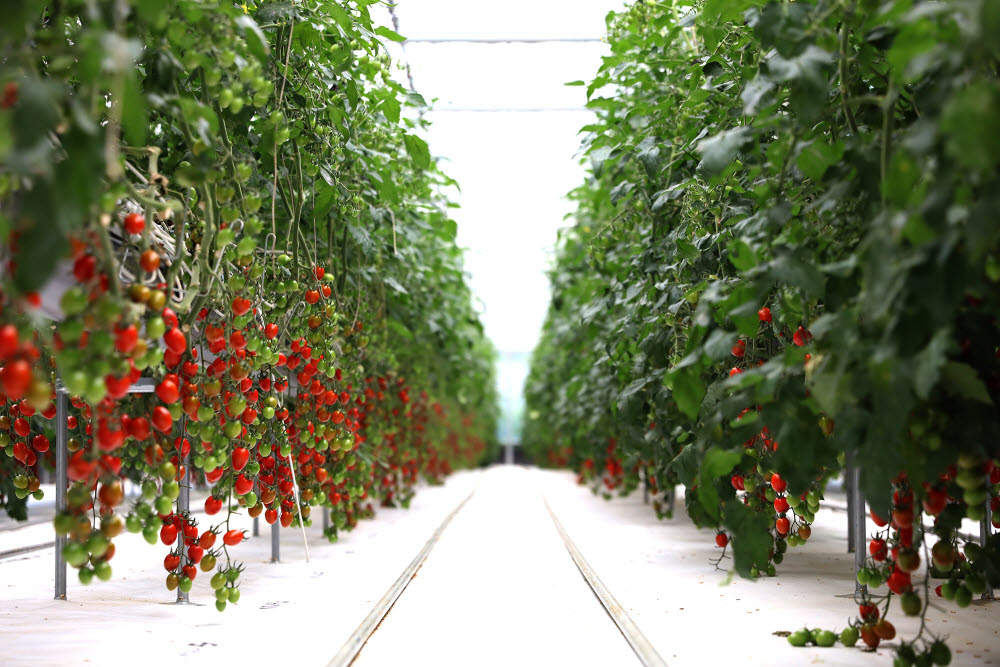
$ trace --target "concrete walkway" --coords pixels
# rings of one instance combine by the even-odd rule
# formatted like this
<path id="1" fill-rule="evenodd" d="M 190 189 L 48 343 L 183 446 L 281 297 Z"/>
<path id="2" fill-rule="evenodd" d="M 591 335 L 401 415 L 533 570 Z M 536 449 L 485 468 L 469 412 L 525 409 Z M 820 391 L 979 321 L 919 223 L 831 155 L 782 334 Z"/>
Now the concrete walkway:
<path id="1" fill-rule="evenodd" d="M 398 665 L 479 665 L 483 666 L 538 665 L 639 665 L 635 655 L 579 573 L 560 538 L 542 501 L 543 484 L 547 479 L 524 467 L 494 467 L 481 479 L 479 488 L 446 530 L 418 574 L 395 605 L 354 663 L 359 667 Z"/>
<path id="2" fill-rule="evenodd" d="M 572 474 L 509 466 L 456 474 L 444 486 L 420 489 L 410 510 L 384 510 L 333 545 L 321 541 L 319 525 L 307 530 L 312 560 L 307 564 L 299 531 L 282 531 L 282 563 L 271 565 L 268 532 L 236 548 L 236 556 L 246 562 L 241 601 L 221 614 L 215 611 L 205 574 L 199 577 L 192 592 L 193 605 L 177 606 L 163 586 L 165 546 L 149 546 L 136 536 L 119 537 L 112 582 L 82 587 L 70 571 L 69 601 L 52 601 L 52 548 L 0 561 L 0 665 L 102 665 L 166 664 L 183 657 L 185 664 L 269 664 L 326 665 L 451 511 L 476 489 L 443 533 L 420 570 L 364 648 L 355 664 L 363 667 L 516 665 L 521 666 L 573 665 L 611 667 L 639 662 L 575 567 L 553 525 L 543 501 L 544 497 L 590 565 L 671 667 L 737 664 L 890 666 L 894 641 L 874 654 L 844 647 L 795 649 L 773 632 L 806 626 L 840 630 L 857 611 L 850 599 L 836 596 L 853 592 L 853 557 L 846 553 L 846 514 L 821 509 L 808 545 L 790 550 L 776 578 L 723 584 L 727 575 L 710 564 L 719 555 L 711 531 L 697 531 L 686 518 L 679 500 L 676 519 L 659 522 L 640 496 L 605 501 L 575 484 Z M 1000 603 L 976 604 L 963 610 L 943 601 L 934 603 L 928 621 L 932 632 L 949 636 L 955 665 L 1000 665 Z M 911 637 L 918 624 L 892 616 L 901 638 Z M 0 532 L 0 545 L 26 537 Z"/>

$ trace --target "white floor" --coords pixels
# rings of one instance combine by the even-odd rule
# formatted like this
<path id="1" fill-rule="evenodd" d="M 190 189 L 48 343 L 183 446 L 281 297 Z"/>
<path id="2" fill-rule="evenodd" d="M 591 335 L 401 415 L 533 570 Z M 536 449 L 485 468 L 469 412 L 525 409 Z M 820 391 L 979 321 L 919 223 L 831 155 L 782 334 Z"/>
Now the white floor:
<path id="1" fill-rule="evenodd" d="M 514 665 L 639 665 L 624 638 L 586 585 L 560 539 L 542 502 L 543 478 L 524 468 L 508 466 L 494 468 L 485 475 L 470 501 L 453 520 L 415 578 L 362 651 L 355 664 L 360 667 L 412 664 L 505 666 Z"/>
<path id="2" fill-rule="evenodd" d="M 195 582 L 191 605 L 177 607 L 163 585 L 165 546 L 151 547 L 135 536 L 119 537 L 113 581 L 82 588 L 70 570 L 69 602 L 52 600 L 52 549 L 0 561 L 0 665 L 104 665 L 165 664 L 183 656 L 186 664 L 269 664 L 325 665 L 444 519 L 475 488 L 475 494 L 447 528 L 422 568 L 363 650 L 356 664 L 363 666 L 583 665 L 610 666 L 639 664 L 576 569 L 552 525 L 542 499 L 547 500 L 591 566 L 670 665 L 890 665 L 893 651 L 881 649 L 874 655 L 853 648 L 796 649 L 771 633 L 806 626 L 840 630 L 857 611 L 850 600 L 835 596 L 853 591 L 853 557 L 845 552 L 846 514 L 821 509 L 810 544 L 790 551 L 776 578 L 720 586 L 726 573 L 714 571 L 710 561 L 717 555 L 712 532 L 695 530 L 679 505 L 676 519 L 659 522 L 638 495 L 606 502 L 573 483 L 572 474 L 517 467 L 495 467 L 487 471 L 458 473 L 442 487 L 421 489 L 410 510 L 384 510 L 333 545 L 320 541 L 318 525 L 309 530 L 311 563 L 305 563 L 301 534 L 287 530 L 282 533 L 282 564 L 271 565 L 268 532 L 236 549 L 248 563 L 240 603 L 221 614 L 215 610 L 205 574 Z M 933 632 L 950 635 L 955 665 L 1000 664 L 1000 602 L 960 610 L 943 601 L 928 621 Z M 902 638 L 911 635 L 917 624 L 892 617 Z M 0 532 L 0 552 L 15 539 L 14 531 Z"/>

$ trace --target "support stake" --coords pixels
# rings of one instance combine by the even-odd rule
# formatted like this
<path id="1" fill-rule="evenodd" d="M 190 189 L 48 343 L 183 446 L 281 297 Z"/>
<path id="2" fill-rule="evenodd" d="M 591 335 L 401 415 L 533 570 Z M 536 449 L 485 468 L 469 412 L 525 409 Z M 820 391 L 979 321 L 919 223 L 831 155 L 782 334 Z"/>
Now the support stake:
<path id="1" fill-rule="evenodd" d="M 188 454 L 183 456 L 180 462 L 185 471 L 184 477 L 180 480 L 180 489 L 177 501 L 177 513 L 186 517 L 190 510 L 190 481 L 191 477 L 189 461 L 190 451 Z M 182 567 L 188 564 L 188 558 L 186 552 L 183 530 L 179 540 L 180 560 L 180 566 Z M 183 454 L 183 448 L 184 435 L 186 428 L 186 416 L 182 416 L 179 422 L 179 448 Z M 178 586 L 176 603 L 183 604 L 189 602 L 189 594 L 183 591 Z"/>
<path id="2" fill-rule="evenodd" d="M 854 553 L 856 548 L 855 541 L 855 532 L 854 527 L 855 519 L 854 508 L 853 481 L 853 454 L 847 455 L 847 462 L 844 473 L 844 488 L 847 498 L 848 533 L 847 538 L 847 553 Z"/>
<path id="3" fill-rule="evenodd" d="M 848 454 L 848 474 L 850 478 L 850 487 L 849 500 L 850 504 L 849 515 L 853 520 L 849 528 L 855 545 L 855 574 L 865 567 L 865 551 L 864 547 L 866 535 L 865 502 L 861 491 L 860 476 L 860 469 L 853 464 L 853 455 Z M 862 593 L 867 593 L 867 586 L 860 585 L 855 577 L 855 594 Z"/>
<path id="4" fill-rule="evenodd" d="M 280 523 L 280 519 L 276 519 L 274 523 L 271 526 L 271 562 L 276 563 L 280 562 L 280 541 L 279 537 Z"/>
<path id="5" fill-rule="evenodd" d="M 985 548 L 989 539 L 992 535 L 992 521 L 991 500 L 989 492 L 985 502 L 985 516 L 980 526 L 980 531 L 981 545 Z M 994 600 L 994 589 L 987 576 L 986 581 L 986 588 L 981 597 L 982 600 Z M 987 488 L 991 488 L 989 474 L 986 478 Z"/>
<path id="6" fill-rule="evenodd" d="M 68 397 L 61 383 L 57 383 L 56 446 L 56 471 L 55 476 L 56 498 L 56 510 L 57 514 L 65 510 L 67 506 L 68 432 Z M 67 566 L 63 553 L 67 537 L 58 533 L 55 539 L 55 584 L 54 598 L 60 600 L 67 600 Z"/>

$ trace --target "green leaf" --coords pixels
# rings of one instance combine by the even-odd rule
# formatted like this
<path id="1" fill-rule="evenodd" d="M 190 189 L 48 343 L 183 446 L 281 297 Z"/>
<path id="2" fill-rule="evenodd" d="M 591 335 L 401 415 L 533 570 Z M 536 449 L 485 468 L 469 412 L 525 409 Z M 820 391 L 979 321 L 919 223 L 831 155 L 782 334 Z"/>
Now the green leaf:
<path id="1" fill-rule="evenodd" d="M 737 573 L 744 577 L 749 577 L 751 570 L 754 566 L 761 568 L 768 562 L 768 556 L 773 543 L 769 532 L 771 520 L 763 513 L 755 512 L 740 502 L 727 502 L 723 509 L 723 522 L 732 535 L 733 564 Z"/>
<path id="2" fill-rule="evenodd" d="M 375 34 L 395 42 L 402 42 L 406 40 L 405 37 L 384 26 L 380 26 L 375 30 Z"/>
<path id="3" fill-rule="evenodd" d="M 264 64 L 270 51 L 269 41 L 256 22 L 250 17 L 246 15 L 240 15 L 236 19 L 235 23 L 242 33 L 251 52 L 255 56 Z M 157 2 L 162 2 L 165 0 L 157 0 Z M 145 3 L 138 3 L 141 5 Z"/>
<path id="4" fill-rule="evenodd" d="M 991 169 L 1000 163 L 1000 83 L 994 81 L 975 83 L 953 95 L 943 110 L 940 125 L 942 131 L 947 137 L 947 147 L 950 154 L 961 164 L 969 168 L 983 170 Z"/>
<path id="5" fill-rule="evenodd" d="M 921 399 L 926 399 L 937 382 L 940 376 L 942 368 L 947 360 L 947 353 L 953 336 L 949 328 L 941 328 L 935 334 L 930 342 L 922 352 L 915 357 L 914 364 L 914 391 Z"/>
<path id="6" fill-rule="evenodd" d="M 832 145 L 818 139 L 807 144 L 800 152 L 797 161 L 798 166 L 806 176 L 816 181 L 821 180 L 827 169 L 840 160 L 843 155 L 843 143 L 838 141 Z"/>
<path id="7" fill-rule="evenodd" d="M 388 121 L 394 124 L 398 123 L 400 119 L 400 104 L 394 93 L 390 90 L 387 95 L 383 98 L 379 107 Z"/>
<path id="8" fill-rule="evenodd" d="M 595 176 L 600 177 L 604 164 L 611 155 L 613 150 L 613 148 L 609 146 L 602 146 L 590 151 L 589 156 Z"/>
<path id="9" fill-rule="evenodd" d="M 774 250 L 776 257 L 770 264 L 770 273 L 778 280 L 784 283 L 798 288 L 808 295 L 822 297 L 824 285 L 823 275 L 815 265 L 800 258 L 798 252 L 784 246 L 780 246 Z"/>
<path id="10" fill-rule="evenodd" d="M 404 140 L 407 151 L 413 161 L 416 168 L 421 170 L 426 169 L 430 166 L 431 161 L 429 148 L 426 142 L 421 138 L 411 134 L 406 134 Z"/>
<path id="11" fill-rule="evenodd" d="M 698 149 L 702 156 L 701 168 L 708 174 L 715 174 L 722 171 L 733 162 L 738 152 L 751 140 L 753 133 L 749 127 L 740 127 L 724 131 L 704 140 L 699 144 Z"/>
<path id="12" fill-rule="evenodd" d="M 134 72 L 129 72 L 125 78 L 124 94 L 121 101 L 122 107 L 122 129 L 127 142 L 133 146 L 145 146 L 148 122 L 147 112 L 145 100 Z"/>
<path id="13" fill-rule="evenodd" d="M 965 363 L 950 361 L 943 366 L 942 373 L 942 382 L 945 388 L 954 395 L 992 405 L 993 403 L 985 385 L 979 377 L 975 369 Z"/>
<path id="14" fill-rule="evenodd" d="M 325 181 L 321 180 L 316 182 L 315 191 L 315 204 L 313 214 L 316 221 L 325 220 L 330 211 L 336 203 L 338 199 L 338 189 Z"/>
<path id="15" fill-rule="evenodd" d="M 727 476 L 743 456 L 739 453 L 720 449 L 716 447 L 711 447 L 705 452 L 700 470 L 698 484 L 696 491 L 699 502 L 704 510 L 714 521 L 718 522 L 721 516 L 719 495 L 716 486 L 716 480 L 723 475 Z"/>
<path id="16" fill-rule="evenodd" d="M 754 251 L 741 238 L 735 238 L 727 244 L 728 256 L 729 260 L 737 270 L 742 272 L 750 269 L 757 265 L 758 260 Z"/>
<path id="17" fill-rule="evenodd" d="M 685 259 L 691 260 L 699 258 L 702 252 L 691 242 L 682 238 L 676 242 L 678 253 Z"/>
<path id="18" fill-rule="evenodd" d="M 681 411 L 689 417 L 693 419 L 697 418 L 705 390 L 698 368 L 686 367 L 672 373 L 672 394 Z"/>
<path id="19" fill-rule="evenodd" d="M 645 170 L 648 177 L 652 179 L 658 175 L 661 159 L 659 146 L 653 137 L 648 137 L 636 147 L 637 157 Z"/>

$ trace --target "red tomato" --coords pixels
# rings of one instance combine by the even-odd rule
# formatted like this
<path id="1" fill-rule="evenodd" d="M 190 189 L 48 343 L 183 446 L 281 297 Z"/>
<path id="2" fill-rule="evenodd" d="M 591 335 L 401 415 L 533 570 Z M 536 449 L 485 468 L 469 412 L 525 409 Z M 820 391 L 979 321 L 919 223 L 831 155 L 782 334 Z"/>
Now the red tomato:
<path id="1" fill-rule="evenodd" d="M 233 546 L 241 543 L 244 539 L 244 534 L 242 530 L 234 529 L 225 533 L 223 537 L 223 542 L 228 546 Z"/>
<path id="2" fill-rule="evenodd" d="M 173 419 L 168 409 L 163 406 L 157 406 L 153 408 L 152 415 L 152 423 L 156 429 L 163 433 L 168 433 L 171 429 L 173 425 Z"/>
<path id="3" fill-rule="evenodd" d="M 154 250 L 150 249 L 143 252 L 140 256 L 140 265 L 145 272 L 152 273 L 154 272 L 159 268 L 161 260 L 159 254 Z"/>
<path id="4" fill-rule="evenodd" d="M 163 337 L 164 342 L 171 351 L 178 355 L 184 353 L 187 349 L 187 343 L 186 338 L 179 328 L 173 327 L 166 332 Z"/>
<path id="5" fill-rule="evenodd" d="M 141 235 L 145 227 L 145 219 L 141 214 L 135 213 L 131 213 L 124 218 L 124 227 L 127 233 L 134 235 Z"/>
<path id="6" fill-rule="evenodd" d="M 232 463 L 234 471 L 241 471 L 247 464 L 249 459 L 250 453 L 247 448 L 241 446 L 235 448 L 232 453 Z"/>
<path id="7" fill-rule="evenodd" d="M 171 524 L 165 524 L 160 531 L 160 539 L 162 543 L 168 546 L 172 545 L 176 541 L 177 535 L 177 528 Z"/>
<path id="8" fill-rule="evenodd" d="M 206 499 L 205 504 L 205 510 L 208 515 L 212 515 L 217 514 L 221 510 L 222 502 L 221 500 L 214 497 L 215 496 L 211 496 Z"/>

